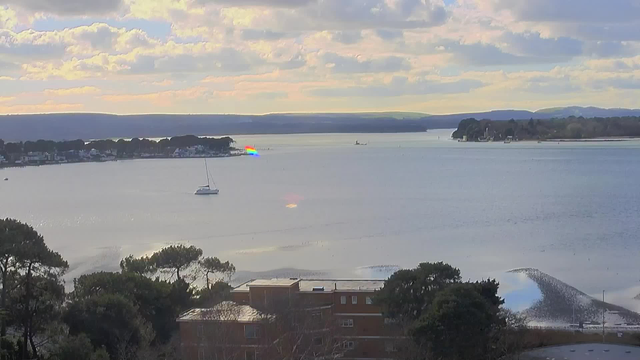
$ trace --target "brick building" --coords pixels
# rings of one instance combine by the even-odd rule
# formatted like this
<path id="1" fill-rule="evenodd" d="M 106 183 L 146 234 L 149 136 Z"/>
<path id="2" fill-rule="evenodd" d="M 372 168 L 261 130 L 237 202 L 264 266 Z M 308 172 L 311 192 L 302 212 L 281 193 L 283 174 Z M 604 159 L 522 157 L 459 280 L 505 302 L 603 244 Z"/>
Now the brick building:
<path id="1" fill-rule="evenodd" d="M 264 360 L 288 358 L 301 359 L 390 359 L 396 357 L 398 346 L 403 338 L 395 325 L 384 319 L 379 306 L 373 304 L 374 292 L 384 285 L 383 280 L 330 280 L 275 279 L 271 280 L 252 280 L 232 290 L 232 301 L 222 303 L 210 309 L 193 309 L 182 315 L 179 320 L 183 360 Z"/>

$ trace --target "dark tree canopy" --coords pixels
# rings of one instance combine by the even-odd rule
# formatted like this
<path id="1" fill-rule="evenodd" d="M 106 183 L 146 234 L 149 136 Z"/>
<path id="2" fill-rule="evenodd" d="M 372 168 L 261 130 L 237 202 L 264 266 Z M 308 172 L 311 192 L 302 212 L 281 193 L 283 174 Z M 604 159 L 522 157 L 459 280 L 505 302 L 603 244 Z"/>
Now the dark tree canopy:
<path id="1" fill-rule="evenodd" d="M 122 260 L 121 259 L 120 266 L 122 272 L 129 272 L 141 275 L 152 275 L 156 273 L 157 269 L 155 265 L 149 257 L 136 258 L 132 255 L 130 255 Z"/>
<path id="2" fill-rule="evenodd" d="M 463 283 L 461 284 L 454 284 L 439 292 L 435 297 L 432 304 L 427 312 L 423 314 L 411 330 L 411 334 L 420 347 L 437 359 L 446 360 L 489 359 L 495 358 L 495 351 L 494 346 L 499 329 L 504 325 L 504 320 L 499 316 L 501 300 L 496 302 L 498 288 L 492 285 L 485 286 L 480 283 Z"/>
<path id="3" fill-rule="evenodd" d="M 236 270 L 234 265 L 229 262 L 230 261 L 223 262 L 216 257 L 208 257 L 200 260 L 200 265 L 202 270 L 205 274 L 206 282 L 206 287 L 209 288 L 210 286 L 210 274 L 220 274 L 224 277 L 229 278 L 234 274 Z"/>
<path id="4" fill-rule="evenodd" d="M 476 141 L 484 138 L 487 130 L 489 138 L 496 140 L 503 140 L 510 136 L 523 140 L 566 139 L 586 139 L 602 137 L 640 137 L 640 117 L 624 117 L 596 118 L 569 117 L 560 119 L 538 119 L 501 121 L 465 119 L 460 122 L 458 128 L 451 136 L 455 139 L 462 139 L 465 135 L 469 141 Z"/>
<path id="5" fill-rule="evenodd" d="M 392 275 L 385 283 L 384 287 L 376 294 L 376 300 L 383 308 L 385 316 L 401 320 L 411 320 L 419 318 L 421 315 L 430 305 L 437 292 L 454 283 L 461 282 L 460 270 L 442 262 L 437 263 L 422 263 L 416 268 L 409 270 L 401 270 Z"/>
<path id="6" fill-rule="evenodd" d="M 215 138 L 201 137 L 190 135 L 169 138 L 158 141 L 147 139 L 134 138 L 130 140 L 120 139 L 116 141 L 110 139 L 104 140 L 97 140 L 86 142 L 80 139 L 68 141 L 60 141 L 42 140 L 11 143 L 6 143 L 0 138 L 1 145 L 0 149 L 9 154 L 20 154 L 32 152 L 49 152 L 47 153 L 87 150 L 95 149 L 101 151 L 117 150 L 119 156 L 130 155 L 136 153 L 153 151 L 158 152 L 168 149 L 183 148 L 195 146 L 201 146 L 211 151 L 224 152 L 228 152 L 235 141 L 229 137 Z"/>
<path id="7" fill-rule="evenodd" d="M 180 272 L 197 263 L 203 253 L 202 250 L 194 246 L 176 245 L 172 245 L 161 250 L 153 254 L 150 259 L 157 269 L 169 271 L 176 275 L 177 279 L 182 279 Z"/>
<path id="8" fill-rule="evenodd" d="M 121 273 L 99 272 L 80 276 L 74 280 L 74 290 L 69 297 L 74 301 L 83 301 L 95 297 L 109 294 L 121 296 L 129 301 L 137 307 L 140 314 L 145 320 L 152 324 L 156 337 L 154 342 L 163 343 L 167 342 L 177 327 L 175 320 L 181 312 L 189 306 L 190 291 L 181 284 L 173 284 L 157 279 L 153 280 L 135 273 Z M 179 291 L 184 291 L 184 295 L 180 296 Z"/>
<path id="9" fill-rule="evenodd" d="M 95 347 L 104 347 L 112 358 L 122 358 L 123 353 L 128 356 L 136 351 L 139 347 L 144 346 L 150 341 L 149 336 L 152 331 L 146 322 L 140 317 L 134 304 L 121 295 L 105 294 L 74 302 L 69 307 L 64 316 L 64 321 L 69 326 L 69 335 L 76 336 L 85 333 Z"/>

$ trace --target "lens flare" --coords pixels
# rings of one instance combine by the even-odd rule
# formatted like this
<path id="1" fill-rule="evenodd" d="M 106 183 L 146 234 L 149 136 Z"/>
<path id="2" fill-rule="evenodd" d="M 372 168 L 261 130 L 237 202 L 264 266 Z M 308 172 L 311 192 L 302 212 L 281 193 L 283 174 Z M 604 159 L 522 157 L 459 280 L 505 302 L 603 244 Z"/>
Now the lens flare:
<path id="1" fill-rule="evenodd" d="M 259 157 L 260 156 L 256 149 L 255 148 L 250 146 L 247 146 L 246 145 L 245 150 L 247 154 L 255 157 Z"/>

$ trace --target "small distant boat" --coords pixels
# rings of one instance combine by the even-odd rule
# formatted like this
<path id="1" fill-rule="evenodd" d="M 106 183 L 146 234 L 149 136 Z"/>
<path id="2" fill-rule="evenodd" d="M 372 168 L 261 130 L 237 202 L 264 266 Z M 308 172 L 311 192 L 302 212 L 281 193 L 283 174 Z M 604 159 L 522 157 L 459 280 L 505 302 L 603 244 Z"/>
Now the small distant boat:
<path id="1" fill-rule="evenodd" d="M 204 159 L 205 163 L 205 167 L 207 179 L 207 185 L 200 186 L 197 190 L 196 189 L 195 195 L 215 195 L 219 194 L 219 190 L 216 186 L 214 181 L 212 179 L 209 172 L 207 163 L 206 158 Z M 213 182 L 214 187 L 212 189 L 211 184 Z"/>
<path id="2" fill-rule="evenodd" d="M 4 178 L 4 181 L 8 181 L 10 179 L 8 178 Z"/>
<path id="3" fill-rule="evenodd" d="M 369 144 L 366 143 L 361 143 L 357 140 L 356 139 L 355 145 L 358 146 L 365 146 Z"/>

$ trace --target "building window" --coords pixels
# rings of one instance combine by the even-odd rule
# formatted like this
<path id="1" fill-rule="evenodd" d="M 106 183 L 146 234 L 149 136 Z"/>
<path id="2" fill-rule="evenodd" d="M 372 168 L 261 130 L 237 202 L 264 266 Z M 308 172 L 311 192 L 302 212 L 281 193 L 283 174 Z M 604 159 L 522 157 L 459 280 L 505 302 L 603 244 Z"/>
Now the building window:
<path id="1" fill-rule="evenodd" d="M 321 337 L 315 337 L 313 340 L 313 344 L 316 346 L 322 346 L 323 344 L 323 338 Z"/>
<path id="2" fill-rule="evenodd" d="M 341 327 L 349 328 L 354 327 L 354 323 L 353 319 L 341 319 Z"/>
<path id="3" fill-rule="evenodd" d="M 366 298 L 366 303 L 367 305 L 371 305 L 373 304 L 373 300 L 372 297 L 368 296 Z"/>
<path id="4" fill-rule="evenodd" d="M 385 351 L 388 352 L 397 352 L 398 350 L 395 342 L 390 341 L 386 341 L 388 342 L 385 342 Z"/>
<path id="5" fill-rule="evenodd" d="M 197 336 L 199 337 L 203 337 L 204 333 L 203 326 L 202 324 L 198 324 L 197 327 Z"/>
<path id="6" fill-rule="evenodd" d="M 256 325 L 246 325 L 244 326 L 245 338 L 249 339 L 253 339 L 258 338 L 258 326 Z"/>
<path id="7" fill-rule="evenodd" d="M 205 360 L 205 350 L 201 348 L 201 349 L 198 350 L 198 360 Z"/>
<path id="8" fill-rule="evenodd" d="M 245 351 L 245 360 L 258 360 L 257 352 L 254 350 L 249 350 Z"/>
<path id="9" fill-rule="evenodd" d="M 353 305 L 357 304 L 358 300 L 358 297 L 356 296 L 352 296 L 351 299 L 352 304 L 355 304 Z"/>
<path id="10" fill-rule="evenodd" d="M 344 305 L 347 303 L 347 297 L 345 296 L 341 296 L 340 301 L 341 304 Z"/>
<path id="11" fill-rule="evenodd" d="M 355 347 L 355 342 L 353 341 L 344 341 L 342 345 L 343 349 L 348 350 L 353 350 Z"/>

